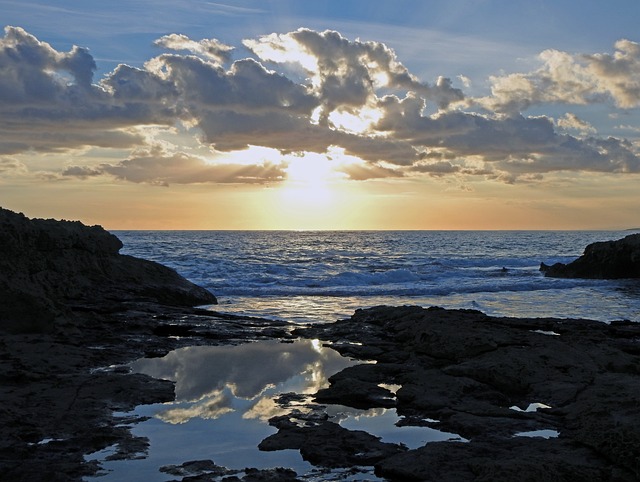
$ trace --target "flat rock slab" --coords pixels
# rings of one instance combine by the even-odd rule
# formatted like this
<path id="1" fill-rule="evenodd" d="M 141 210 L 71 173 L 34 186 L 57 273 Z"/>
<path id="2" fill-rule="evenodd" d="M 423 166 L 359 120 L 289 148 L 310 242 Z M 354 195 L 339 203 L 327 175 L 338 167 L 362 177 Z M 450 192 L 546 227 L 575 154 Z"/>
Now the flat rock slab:
<path id="1" fill-rule="evenodd" d="M 381 396 L 379 385 L 400 385 L 393 402 L 405 425 L 426 425 L 444 431 L 458 434 L 469 442 L 432 442 L 422 448 L 392 455 L 375 463 L 378 475 L 394 480 L 531 480 L 553 480 L 542 476 L 550 470 L 555 480 L 640 480 L 640 323 L 618 322 L 608 324 L 585 320 L 502 318 L 488 316 L 478 311 L 412 307 L 378 307 L 359 311 L 349 319 L 330 325 L 320 325 L 296 331 L 298 335 L 322 339 L 347 356 L 377 362 L 348 368 L 330 378 L 331 386 L 317 394 L 320 400 L 352 406 L 388 407 L 388 397 Z M 544 438 L 522 436 L 545 429 L 558 437 Z M 543 404 L 546 408 L 526 409 L 533 403 Z M 371 386 L 370 394 L 361 392 Z M 312 443 L 323 444 L 319 437 Z"/>

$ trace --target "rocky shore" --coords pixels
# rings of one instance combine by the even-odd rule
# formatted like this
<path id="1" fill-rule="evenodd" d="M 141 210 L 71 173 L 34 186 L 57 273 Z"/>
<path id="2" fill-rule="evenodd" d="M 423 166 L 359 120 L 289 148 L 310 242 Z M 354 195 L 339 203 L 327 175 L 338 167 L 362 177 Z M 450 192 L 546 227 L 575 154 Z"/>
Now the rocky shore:
<path id="1" fill-rule="evenodd" d="M 504 318 L 490 317 L 478 311 L 412 307 L 381 307 L 358 311 L 349 319 L 296 332 L 300 336 L 317 337 L 348 357 L 377 362 L 352 366 L 329 378 L 332 386 L 317 393 L 316 402 L 337 403 L 360 408 L 394 407 L 406 425 L 426 426 L 460 435 L 465 441 L 433 442 L 415 450 L 371 445 L 369 452 L 349 441 L 350 433 L 332 433 L 330 445 L 339 444 L 357 460 L 365 455 L 380 476 L 390 480 L 471 481 L 551 480 L 556 481 L 627 481 L 640 480 L 640 324 L 624 321 L 607 324 L 584 320 Z M 345 453 L 333 459 L 320 426 L 332 423 L 327 421 L 302 428 L 294 422 L 298 414 L 292 414 L 285 423 L 282 417 L 271 421 L 280 431 L 261 445 L 266 448 L 292 448 L 296 441 L 304 456 L 330 464 L 353 463 Z M 533 437 L 539 430 L 550 431 L 550 438 Z M 395 393 L 383 387 L 400 386 Z"/>
<path id="2" fill-rule="evenodd" d="M 626 278 L 640 278 L 640 233 L 629 235 L 619 240 L 592 243 L 585 248 L 584 254 L 569 264 L 557 263 L 551 266 L 541 263 L 540 270 L 547 276 L 561 278 L 619 279 Z"/>
<path id="3" fill-rule="evenodd" d="M 0 445 L 0 480 L 80 480 L 99 471 L 98 463 L 85 461 L 86 455 L 112 446 L 114 459 L 144 457 L 149 441 L 132 435 L 130 429 L 138 420 L 113 416 L 141 404 L 174 400 L 174 383 L 132 373 L 126 364 L 142 356 L 161 356 L 181 346 L 245 343 L 265 339 L 287 341 L 300 337 L 320 340 L 342 354 L 364 362 L 332 375 L 329 387 L 320 391 L 305 405 L 292 393 L 275 401 L 289 412 L 269 421 L 279 432 L 258 443 L 261 450 L 298 449 L 306 460 L 321 468 L 371 466 L 379 477 L 389 480 L 478 481 L 544 480 L 627 481 L 640 480 L 640 323 L 621 321 L 607 324 L 584 320 L 508 318 L 490 317 L 478 311 L 412 307 L 379 307 L 358 311 L 349 319 L 302 328 L 284 322 L 228 315 L 191 306 L 215 304 L 215 297 L 164 266 L 118 254 L 121 241 L 99 227 L 87 227 L 78 222 L 34 220 L 0 208 L 0 423 L 4 429 Z M 412 451 L 401 444 L 386 443 L 365 432 L 344 429 L 325 414 L 328 403 L 361 408 L 395 409 L 405 425 L 425 426 L 459 435 L 457 440 L 429 443 Z M 304 479 L 288 469 L 232 471 L 203 459 L 161 469 L 177 480 L 295 481 Z"/>
<path id="4" fill-rule="evenodd" d="M 99 466 L 94 462 L 85 462 L 85 455 L 110 447 L 115 447 L 113 459 L 142 457 L 147 450 L 148 440 L 131 436 L 130 428 L 137 420 L 113 417 L 113 412 L 130 410 L 140 404 L 174 400 L 174 383 L 132 373 L 125 364 L 144 356 L 160 356 L 180 346 L 219 343 L 242 343 L 264 338 L 288 338 L 290 329 L 280 322 L 224 315 L 190 306 L 216 303 L 215 296 L 178 275 L 175 271 L 155 263 L 118 254 L 122 244 L 118 239 L 98 226 L 88 227 L 79 222 L 29 219 L 22 215 L 0 208 L 0 424 L 3 428 L 0 440 L 0 481 L 72 481 L 97 473 Z"/>

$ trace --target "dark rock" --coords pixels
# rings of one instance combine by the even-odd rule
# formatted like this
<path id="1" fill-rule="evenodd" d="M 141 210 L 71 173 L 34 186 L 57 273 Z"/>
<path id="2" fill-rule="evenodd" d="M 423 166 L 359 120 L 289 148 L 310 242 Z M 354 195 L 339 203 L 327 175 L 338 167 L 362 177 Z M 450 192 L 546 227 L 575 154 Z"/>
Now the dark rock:
<path id="1" fill-rule="evenodd" d="M 353 378 L 341 378 L 341 379 L 333 381 L 330 387 L 318 391 L 315 396 L 316 401 L 320 403 L 338 403 L 356 408 L 365 409 L 380 407 L 391 407 L 395 406 L 395 396 L 387 389 L 378 386 L 378 384 Z"/>
<path id="2" fill-rule="evenodd" d="M 219 466 L 210 460 L 199 460 L 195 461 L 189 461 L 179 465 L 167 465 L 159 468 L 160 472 L 176 476 L 193 476 L 208 475 L 217 477 L 222 476 L 234 475 L 240 472 L 237 470 L 230 470 L 224 467 Z"/>
<path id="3" fill-rule="evenodd" d="M 520 481 L 541 482 L 606 481 L 630 481 L 634 479 L 610 466 L 605 459 L 596 456 L 589 450 L 560 439 L 550 439 L 519 437 L 512 438 L 488 438 L 479 443 L 444 442 L 428 444 L 424 447 L 401 454 L 395 455 L 376 464 L 376 474 L 393 481 L 427 481 L 450 482 L 470 481 L 505 482 Z"/>
<path id="4" fill-rule="evenodd" d="M 86 226 L 79 222 L 34 219 L 0 208 L 0 326 L 0 330 L 12 332 L 47 332 L 55 329 L 55 320 L 66 316 L 73 311 L 111 311 L 118 309 L 119 303 L 129 301 L 150 301 L 161 304 L 177 306 L 190 306 L 216 303 L 216 298 L 206 290 L 191 283 L 171 269 L 153 262 L 118 254 L 122 244 L 119 239 L 99 226 Z"/>
<path id="5" fill-rule="evenodd" d="M 279 429 L 278 433 L 268 437 L 259 444 L 260 450 L 268 451 L 288 449 L 299 449 L 303 459 L 315 465 L 327 467 L 350 467 L 356 465 L 372 465 L 379 461 L 406 450 L 402 445 L 381 442 L 379 438 L 365 432 L 348 430 L 333 422 L 324 420 L 308 422 L 302 418 L 303 423 L 291 416 L 273 417 L 269 423 Z"/>
<path id="6" fill-rule="evenodd" d="M 619 279 L 628 278 L 640 278 L 640 234 L 631 234 L 619 240 L 593 243 L 586 247 L 583 255 L 569 264 L 557 263 L 551 266 L 541 263 L 540 270 L 547 276 L 561 278 Z"/>
<path id="7" fill-rule="evenodd" d="M 349 367 L 330 378 L 331 386 L 315 395 L 318 400 L 347 405 L 385 406 L 385 398 L 375 401 L 382 384 L 401 386 L 395 393 L 395 407 L 403 425 L 427 426 L 465 438 L 468 442 L 430 442 L 424 447 L 381 458 L 375 465 L 377 474 L 391 480 L 460 481 L 560 480 L 627 481 L 640 480 L 640 405 L 636 399 L 640 383 L 640 323 L 618 322 L 608 324 L 585 320 L 506 318 L 490 317 L 478 311 L 412 307 L 377 307 L 358 311 L 348 320 L 296 330 L 295 334 L 330 341 L 333 346 L 348 347 L 349 355 L 378 362 Z M 517 434 L 548 429 L 560 435 L 556 438 L 532 438 Z M 531 403 L 545 404 L 548 408 L 526 411 Z M 298 437 L 312 426 L 295 428 Z M 322 438 L 318 438 L 309 443 L 322 444 Z"/>

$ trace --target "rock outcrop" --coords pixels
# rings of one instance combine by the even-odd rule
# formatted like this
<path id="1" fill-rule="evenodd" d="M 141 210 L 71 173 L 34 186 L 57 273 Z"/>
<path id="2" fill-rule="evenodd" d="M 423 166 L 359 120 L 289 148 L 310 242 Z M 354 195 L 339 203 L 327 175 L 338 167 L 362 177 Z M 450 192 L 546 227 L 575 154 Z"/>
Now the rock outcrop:
<path id="1" fill-rule="evenodd" d="M 30 219 L 0 207 L 0 427 L 0 480 L 23 481 L 82 481 L 86 476 L 102 474 L 98 462 L 86 459 L 88 455 L 109 448 L 111 460 L 145 457 L 149 444 L 147 438 L 133 435 L 131 429 L 141 418 L 122 414 L 141 404 L 161 403 L 174 400 L 174 383 L 131 372 L 126 364 L 143 356 L 161 356 L 178 347 L 222 342 L 235 343 L 272 337 L 286 338 L 290 330 L 281 322 L 221 314 L 192 306 L 217 302 L 212 294 L 181 277 L 173 270 L 158 264 L 118 254 L 123 243 L 98 226 L 88 227 L 79 222 Z M 296 480 L 289 470 L 257 473 L 247 469 L 245 476 L 237 479 L 252 482 L 267 480 Z M 208 469 L 209 465 L 188 465 L 190 469 Z"/>
<path id="2" fill-rule="evenodd" d="M 361 408 L 385 408 L 390 406 L 389 394 L 381 393 L 381 386 L 399 386 L 392 401 L 403 425 L 426 426 L 463 437 L 464 441 L 431 442 L 420 448 L 381 454 L 374 464 L 378 475 L 389 480 L 460 481 L 486 480 L 623 481 L 640 480 L 640 404 L 637 397 L 640 384 L 640 324 L 626 321 L 608 324 L 585 320 L 502 318 L 488 316 L 478 311 L 412 307 L 379 307 L 358 311 L 348 320 L 297 330 L 298 335 L 329 341 L 332 347 L 346 356 L 374 362 L 349 367 L 329 378 L 331 386 L 317 393 L 316 400 Z M 335 438 L 315 437 L 317 426 L 305 426 L 299 408 L 288 417 L 293 422 L 285 424 L 282 416 L 271 422 L 280 432 L 270 438 L 287 440 L 304 438 L 305 445 L 324 455 L 323 465 L 330 466 L 329 453 L 319 447 L 333 442 Z"/>
<path id="3" fill-rule="evenodd" d="M 618 279 L 629 278 L 640 278 L 640 234 L 631 234 L 620 240 L 592 243 L 586 247 L 583 255 L 569 264 L 557 263 L 551 266 L 541 263 L 540 269 L 546 276 L 560 278 Z"/>
<path id="4" fill-rule="evenodd" d="M 68 316 L 71 311 L 106 311 L 119 309 L 119 304 L 132 301 L 146 301 L 173 306 L 189 306 L 217 303 L 214 295 L 188 281 L 173 270 L 157 263 L 119 254 L 122 244 L 120 240 L 99 226 L 86 226 L 80 222 L 32 219 L 0 207 L 0 330 L 12 332 L 46 332 L 54 329 L 55 321 Z"/>

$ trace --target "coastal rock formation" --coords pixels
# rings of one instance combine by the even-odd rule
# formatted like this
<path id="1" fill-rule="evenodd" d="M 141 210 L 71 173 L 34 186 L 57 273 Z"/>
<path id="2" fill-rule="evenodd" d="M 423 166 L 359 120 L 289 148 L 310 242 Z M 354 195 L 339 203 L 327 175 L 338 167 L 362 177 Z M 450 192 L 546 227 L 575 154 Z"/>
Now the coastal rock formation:
<path id="1" fill-rule="evenodd" d="M 631 481 L 640 479 L 640 407 L 637 396 L 640 385 L 640 323 L 616 322 L 608 324 L 585 320 L 501 318 L 488 316 L 478 311 L 412 307 L 378 307 L 359 311 L 348 320 L 297 330 L 298 335 L 324 340 L 344 355 L 374 362 L 350 367 L 330 377 L 331 386 L 319 392 L 316 400 L 358 407 L 389 407 L 389 398 L 380 392 L 380 386 L 400 386 L 395 395 L 394 406 L 404 425 L 426 426 L 460 436 L 464 441 L 432 442 L 420 448 L 398 452 L 374 462 L 377 474 L 390 480 L 472 481 L 553 480 Z M 334 439 L 312 438 L 316 429 L 284 424 L 280 417 L 274 424 L 282 438 L 305 435 L 306 446 L 331 444 Z"/>
<path id="2" fill-rule="evenodd" d="M 583 255 L 569 264 L 557 263 L 551 266 L 541 263 L 540 269 L 546 276 L 560 278 L 620 279 L 625 278 L 640 278 L 640 233 L 626 236 L 621 240 L 592 243 L 586 247 Z"/>
<path id="3" fill-rule="evenodd" d="M 267 338 L 287 338 L 289 331 L 283 322 L 221 314 L 191 306 L 217 302 L 212 294 L 181 277 L 173 270 L 156 263 L 118 254 L 123 243 L 98 226 L 88 227 L 79 222 L 31 219 L 0 208 L 0 424 L 3 428 L 0 440 L 0 480 L 39 481 L 43 480 L 80 481 L 86 476 L 100 474 L 99 462 L 85 458 L 90 454 L 107 449 L 110 461 L 144 457 L 149 446 L 147 438 L 132 435 L 130 428 L 141 420 L 137 417 L 113 413 L 128 411 L 141 404 L 159 403 L 174 400 L 174 383 L 131 372 L 126 364 L 145 356 L 162 356 L 175 348 L 201 344 L 238 343 Z M 247 472 L 241 481 L 294 480 L 289 472 Z"/>
<path id="4" fill-rule="evenodd" d="M 162 356 L 174 348 L 204 344 L 238 344 L 263 339 L 292 340 L 299 336 L 323 340 L 344 355 L 364 361 L 329 377 L 331 385 L 317 392 L 312 403 L 303 395 L 287 394 L 274 401 L 287 410 L 269 421 L 279 431 L 259 444 L 262 450 L 299 449 L 305 459 L 320 467 L 375 467 L 376 474 L 389 480 L 475 481 L 479 480 L 630 481 L 640 480 L 640 404 L 637 397 L 640 378 L 640 323 L 491 317 L 477 311 L 411 307 L 380 307 L 358 311 L 348 320 L 295 329 L 287 322 L 222 314 L 189 306 L 215 302 L 214 296 L 188 282 L 166 267 L 118 254 L 122 243 L 100 227 L 87 227 L 78 222 L 33 220 L 0 208 L 0 426 L 0 480 L 78 480 L 101 473 L 99 464 L 86 456 L 107 449 L 111 460 L 144 457 L 149 441 L 129 431 L 140 418 L 119 414 L 141 404 L 174 400 L 174 383 L 131 373 L 127 363 L 142 356 Z M 334 403 L 358 408 L 395 409 L 402 425 L 431 427 L 453 435 L 453 439 L 410 449 L 361 431 L 350 431 L 331 420 L 320 403 Z M 220 477 L 249 482 L 268 480 L 299 480 L 296 473 L 287 469 L 233 471 L 206 460 L 162 467 L 164 473 L 190 480 L 216 480 Z"/>
<path id="5" fill-rule="evenodd" d="M 60 320 L 73 311 L 106 311 L 118 309 L 118 303 L 147 301 L 174 306 L 190 306 L 216 303 L 216 297 L 206 290 L 191 283 L 171 269 L 157 263 L 119 254 L 122 244 L 119 239 L 99 226 L 86 226 L 79 222 L 34 219 L 0 208 L 0 319 L 0 330 L 12 332 L 44 332 L 53 330 L 56 319 Z"/>

